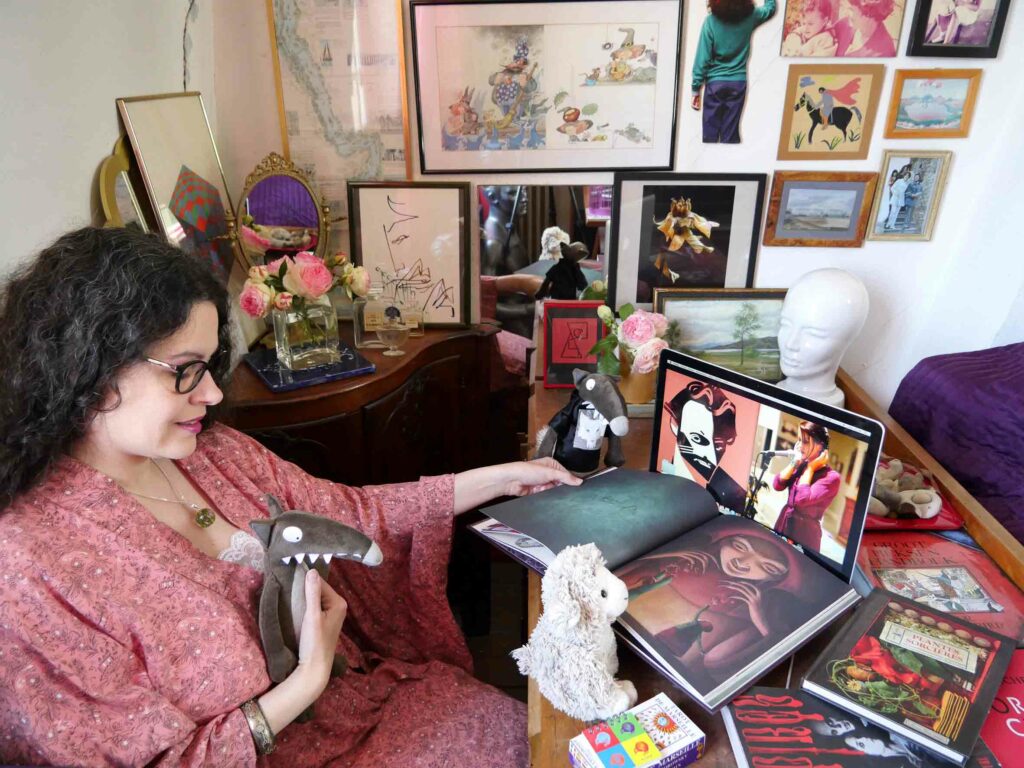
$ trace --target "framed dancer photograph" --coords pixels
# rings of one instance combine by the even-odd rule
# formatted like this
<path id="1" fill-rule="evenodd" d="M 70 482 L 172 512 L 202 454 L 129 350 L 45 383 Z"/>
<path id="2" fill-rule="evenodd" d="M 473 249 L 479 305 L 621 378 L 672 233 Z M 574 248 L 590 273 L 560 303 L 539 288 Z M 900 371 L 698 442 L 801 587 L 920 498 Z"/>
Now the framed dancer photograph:
<path id="1" fill-rule="evenodd" d="M 598 357 L 590 352 L 594 345 L 604 337 L 606 329 L 597 314 L 597 309 L 605 303 L 598 300 L 555 300 L 549 299 L 544 301 L 543 327 L 543 387 L 548 388 L 574 388 L 573 371 L 578 368 L 596 373 Z"/>

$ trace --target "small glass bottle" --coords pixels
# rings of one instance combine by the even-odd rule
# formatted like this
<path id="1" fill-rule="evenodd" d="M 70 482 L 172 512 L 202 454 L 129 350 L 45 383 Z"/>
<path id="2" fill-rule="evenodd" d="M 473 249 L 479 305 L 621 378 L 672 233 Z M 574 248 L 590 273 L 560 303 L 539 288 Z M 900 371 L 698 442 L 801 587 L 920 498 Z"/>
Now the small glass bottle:
<path id="1" fill-rule="evenodd" d="M 355 297 L 353 301 L 353 335 L 355 347 L 359 349 L 373 348 L 382 349 L 387 346 L 377 338 L 375 331 L 381 326 L 384 316 L 385 305 L 382 299 L 382 288 L 373 284 L 365 297 Z"/>

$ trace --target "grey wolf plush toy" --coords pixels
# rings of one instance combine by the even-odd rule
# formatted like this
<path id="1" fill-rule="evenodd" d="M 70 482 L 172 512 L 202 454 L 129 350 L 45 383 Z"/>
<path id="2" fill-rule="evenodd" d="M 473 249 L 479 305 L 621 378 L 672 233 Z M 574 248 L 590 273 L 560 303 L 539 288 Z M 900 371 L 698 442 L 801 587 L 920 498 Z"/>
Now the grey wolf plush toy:
<path id="1" fill-rule="evenodd" d="M 297 667 L 299 634 L 306 608 L 304 583 L 306 574 L 313 567 L 325 580 L 332 558 L 343 558 L 374 566 L 382 563 L 383 557 L 377 544 L 356 529 L 326 518 L 299 511 L 285 512 L 277 499 L 268 493 L 267 500 L 271 519 L 250 521 L 250 526 L 265 548 L 264 563 L 264 584 L 259 607 L 259 627 L 270 678 L 275 684 L 282 681 Z M 337 656 L 332 674 L 341 674 L 345 668 L 345 657 Z"/>
<path id="2" fill-rule="evenodd" d="M 611 467 L 622 466 L 625 462 L 620 439 L 628 433 L 628 420 L 625 402 L 615 383 L 619 377 L 590 373 L 581 369 L 574 369 L 573 376 L 575 387 L 567 405 L 554 415 L 547 426 L 538 430 L 536 450 L 533 459 L 552 456 L 570 471 L 579 476 L 585 476 L 598 469 L 603 439 L 608 437 L 608 446 L 605 456 L 605 465 Z"/>
<path id="3" fill-rule="evenodd" d="M 587 287 L 588 283 L 579 262 L 589 255 L 586 245 L 580 242 L 575 242 L 568 244 L 563 242 L 559 244 L 562 256 L 548 270 L 541 286 L 535 295 L 535 299 L 540 300 L 548 297 L 561 300 L 576 300 L 580 291 Z"/>
<path id="4" fill-rule="evenodd" d="M 618 665 L 616 643 L 611 624 L 628 606 L 628 590 L 624 583 L 609 571 L 599 550 L 593 544 L 565 547 L 556 557 L 542 579 L 543 612 L 526 645 L 512 652 L 521 672 L 535 679 L 541 692 L 556 708 L 573 717 L 586 721 L 605 719 L 620 713 L 634 705 L 638 694 L 632 682 L 615 680 Z"/>

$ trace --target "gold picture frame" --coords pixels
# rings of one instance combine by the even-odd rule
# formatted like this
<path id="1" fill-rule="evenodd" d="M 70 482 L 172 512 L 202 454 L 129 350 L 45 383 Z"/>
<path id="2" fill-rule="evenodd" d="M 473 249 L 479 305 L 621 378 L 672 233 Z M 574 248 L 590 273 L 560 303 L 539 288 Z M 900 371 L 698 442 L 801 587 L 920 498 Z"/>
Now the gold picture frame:
<path id="1" fill-rule="evenodd" d="M 963 138 L 968 137 L 983 69 L 978 68 L 970 69 L 940 69 L 896 69 L 884 134 L 886 138 L 904 139 Z M 923 115 L 916 117 L 907 113 L 905 108 L 901 111 L 908 82 L 923 81 L 925 87 L 937 89 L 942 87 L 936 81 L 956 81 L 967 80 L 962 105 L 956 127 L 944 127 L 942 122 L 933 127 L 907 127 L 916 124 L 923 126 L 937 121 L 941 116 Z M 943 103 L 943 109 L 950 99 L 946 98 Z M 933 97 L 929 103 L 937 103 Z M 959 98 L 958 92 L 952 98 Z"/>
<path id="2" fill-rule="evenodd" d="M 926 241 L 931 239 L 941 199 L 945 186 L 952 157 L 952 151 L 940 151 L 912 150 L 907 151 L 885 150 L 876 190 L 869 217 L 869 227 L 867 239 L 886 241 Z M 911 198 L 909 186 L 901 195 L 906 202 L 901 204 L 903 209 L 893 210 L 889 202 L 891 175 L 910 165 L 911 179 L 928 185 Z M 929 191 L 927 198 L 927 207 L 922 216 L 917 214 L 917 207 L 921 202 L 910 202 Z"/>
<path id="3" fill-rule="evenodd" d="M 767 246 L 846 247 L 861 247 L 865 239 L 869 213 L 878 178 L 877 173 L 849 172 L 830 172 L 776 171 L 773 178 L 763 242 Z M 839 193 L 837 203 L 827 200 L 828 192 Z M 828 206 L 844 208 L 837 215 L 827 210 Z"/>

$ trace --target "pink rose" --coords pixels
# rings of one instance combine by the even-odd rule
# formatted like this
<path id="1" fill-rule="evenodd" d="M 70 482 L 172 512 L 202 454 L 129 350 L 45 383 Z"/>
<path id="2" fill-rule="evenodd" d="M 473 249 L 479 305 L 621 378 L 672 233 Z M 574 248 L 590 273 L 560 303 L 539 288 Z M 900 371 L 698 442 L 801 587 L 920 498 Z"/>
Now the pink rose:
<path id="1" fill-rule="evenodd" d="M 309 252 L 297 254 L 296 259 L 288 264 L 288 269 L 283 278 L 284 288 L 292 294 L 308 299 L 316 299 L 326 293 L 332 286 L 334 282 L 334 276 L 322 261 Z"/>
<path id="2" fill-rule="evenodd" d="M 297 263 L 304 263 L 309 264 L 322 261 L 312 252 L 304 251 L 296 253 L 294 260 Z"/>
<path id="3" fill-rule="evenodd" d="M 662 339 L 654 338 L 640 346 L 634 353 L 631 372 L 640 374 L 652 372 L 657 369 L 661 351 L 668 348 L 668 343 Z"/>
<path id="4" fill-rule="evenodd" d="M 239 297 L 239 306 L 245 313 L 254 318 L 261 318 L 266 316 L 274 302 L 274 292 L 270 287 L 264 284 L 247 280 Z"/>
<path id="5" fill-rule="evenodd" d="M 283 256 L 272 261 L 267 265 L 268 273 L 274 275 L 278 275 L 281 265 L 286 261 L 287 257 Z"/>
<path id="6" fill-rule="evenodd" d="M 366 296 L 369 291 L 371 283 L 370 274 L 363 266 L 353 268 L 349 281 L 349 286 L 353 294 L 362 297 Z"/>
<path id="7" fill-rule="evenodd" d="M 293 300 L 292 294 L 287 292 L 280 292 L 275 296 L 273 304 L 275 309 L 283 311 L 291 308 Z"/>
<path id="8" fill-rule="evenodd" d="M 669 322 L 666 316 L 660 313 L 647 313 L 655 328 L 655 335 L 660 338 L 664 337 L 668 330 Z"/>
<path id="9" fill-rule="evenodd" d="M 263 282 L 269 275 L 269 270 L 267 266 L 261 265 L 250 267 L 248 274 L 249 279 L 255 282 Z"/>
<path id="10" fill-rule="evenodd" d="M 636 310 L 619 325 L 618 334 L 620 341 L 633 351 L 656 336 L 655 325 L 652 321 L 650 313 L 642 310 Z"/>

